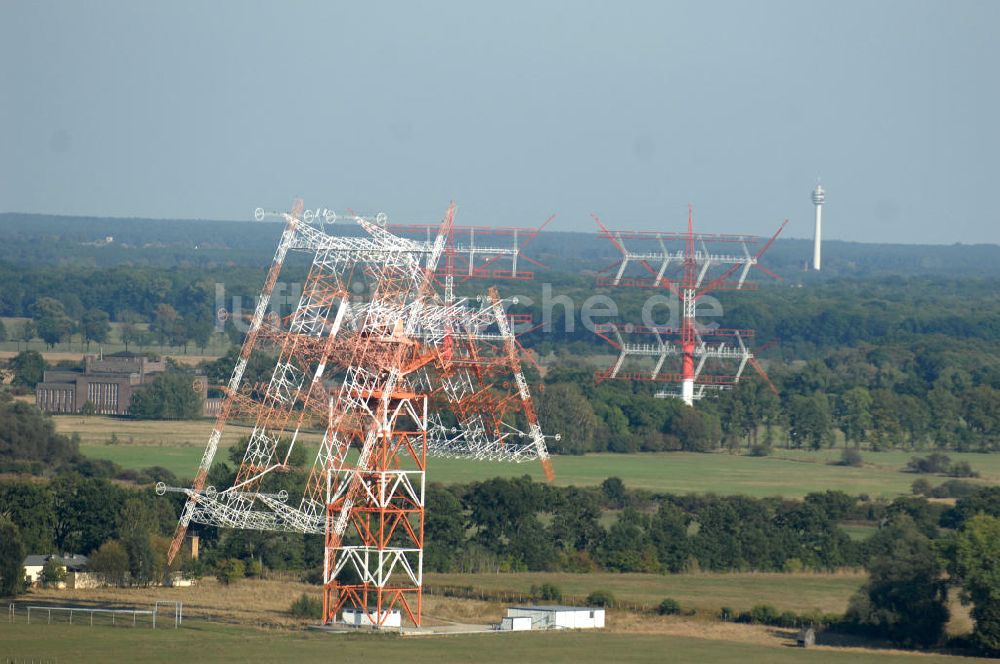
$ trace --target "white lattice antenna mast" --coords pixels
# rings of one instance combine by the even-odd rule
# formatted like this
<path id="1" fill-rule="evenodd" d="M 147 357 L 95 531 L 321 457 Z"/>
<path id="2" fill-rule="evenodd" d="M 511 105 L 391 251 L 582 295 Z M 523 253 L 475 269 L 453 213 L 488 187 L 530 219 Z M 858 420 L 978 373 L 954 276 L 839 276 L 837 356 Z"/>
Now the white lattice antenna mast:
<path id="1" fill-rule="evenodd" d="M 352 216 L 362 236 L 333 236 L 317 225 L 337 220 L 329 213 L 302 214 L 301 203 L 291 212 L 227 392 L 226 404 L 208 444 L 198 476 L 191 488 L 156 487 L 158 492 L 179 491 L 188 497 L 170 554 L 176 555 L 189 522 L 225 527 L 325 534 L 324 621 L 331 621 L 344 606 L 366 611 L 372 624 L 383 625 L 392 610 L 402 609 L 413 623 L 421 623 L 421 606 L 425 468 L 428 454 L 512 461 L 540 460 L 552 478 L 545 442 L 520 364 L 520 351 L 496 290 L 474 303 L 453 294 L 442 298 L 435 289 L 444 259 L 453 277 L 457 256 L 471 263 L 480 247 L 449 244 L 454 235 L 454 206 L 450 207 L 433 240 L 408 239 L 391 232 L 384 221 Z M 253 421 L 253 429 L 233 486 L 218 489 L 204 484 L 224 426 L 230 417 Z M 319 426 L 325 431 L 302 497 L 294 504 L 286 492 L 267 488 L 274 472 L 284 469 L 302 430 Z M 296 310 L 285 321 L 264 314 L 287 251 L 305 251 L 313 258 Z M 267 386 L 242 386 L 242 374 L 252 353 L 261 346 L 278 349 L 275 368 Z M 429 412 L 430 397 L 442 393 L 458 424 L 445 428 L 441 414 Z M 370 299 L 351 302 L 350 279 L 364 273 L 370 281 Z M 512 425 L 512 409 L 522 413 L 528 424 L 523 432 Z M 341 581 L 349 569 L 351 582 Z"/>

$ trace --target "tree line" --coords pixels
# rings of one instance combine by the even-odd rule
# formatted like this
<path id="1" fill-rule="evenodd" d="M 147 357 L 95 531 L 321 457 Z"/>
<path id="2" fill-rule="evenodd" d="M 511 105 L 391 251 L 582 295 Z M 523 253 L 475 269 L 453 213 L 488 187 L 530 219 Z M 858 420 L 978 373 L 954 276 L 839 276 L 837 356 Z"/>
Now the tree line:
<path id="1" fill-rule="evenodd" d="M 876 281 L 833 279 L 798 288 L 776 285 L 753 292 L 729 295 L 722 301 L 726 326 L 757 328 L 759 338 L 782 340 L 762 355 L 778 395 L 749 374 L 736 390 L 709 396 L 692 413 L 652 398 L 653 386 L 594 382 L 598 354 L 613 350 L 584 326 L 578 305 L 595 293 L 615 296 L 620 320 L 637 320 L 647 292 L 594 288 L 592 275 L 548 271 L 546 283 L 516 284 L 534 302 L 513 307 L 551 325 L 551 329 L 527 331 L 520 340 L 543 360 L 547 394 L 539 398 L 549 429 L 564 433 L 556 452 L 706 450 L 744 445 L 764 452 L 772 445 L 819 448 L 838 440 L 871 445 L 875 449 L 902 447 L 989 451 L 1000 445 L 1000 304 L 993 295 L 998 285 L 996 278 L 890 277 Z M 0 327 L 0 339 L 19 340 L 41 338 L 50 346 L 77 334 L 84 343 L 108 341 L 113 321 L 121 341 L 141 347 L 150 344 L 206 346 L 215 330 L 215 283 L 225 283 L 227 295 L 255 298 L 261 279 L 259 267 L 237 265 L 226 268 L 116 265 L 110 267 L 13 265 L 0 263 L 0 316 L 30 316 L 25 323 Z M 546 288 L 572 303 L 546 307 L 542 293 Z M 230 342 L 238 345 L 242 336 L 231 320 L 225 328 Z M 461 284 L 460 291 L 474 293 L 479 284 Z M 301 274 L 303 265 L 291 265 L 291 278 Z M 226 371 L 212 371 L 222 381 Z"/>
<path id="2" fill-rule="evenodd" d="M 956 586 L 971 605 L 975 629 L 968 644 L 988 653 L 1000 652 L 1000 584 L 995 569 L 1000 550 L 1000 487 L 979 488 L 950 506 L 917 497 L 902 497 L 891 501 L 830 491 L 809 494 L 801 501 L 740 496 L 676 495 L 628 489 L 619 478 L 608 478 L 598 487 L 555 487 L 523 477 L 446 486 L 431 484 L 427 492 L 425 570 L 446 572 L 595 571 L 671 573 L 696 571 L 795 571 L 866 567 L 869 577 L 836 627 L 884 637 L 911 647 L 943 644 L 948 617 L 947 590 Z M 271 570 L 296 570 L 312 583 L 321 579 L 322 537 L 291 534 L 192 527 L 203 538 L 200 560 L 183 556 L 170 568 L 164 556 L 183 498 L 155 496 L 149 487 L 133 488 L 68 471 L 44 482 L 0 480 L 0 596 L 20 591 L 20 562 L 26 553 L 60 551 L 89 553 L 92 570 L 116 585 L 157 583 L 175 568 L 196 576 L 212 572 L 227 584 Z M 841 527 L 844 522 L 869 524 L 875 534 L 863 541 L 852 540 Z M 209 482 L 225 482 L 233 467 L 225 461 L 214 467 Z M 295 471 L 278 480 L 284 488 L 299 489 L 305 472 Z M 239 462 L 240 446 L 230 452 L 230 462 Z M 292 465 L 301 468 L 303 460 L 293 457 Z"/>
<path id="3" fill-rule="evenodd" d="M 874 450 L 899 448 L 968 451 L 994 451 L 1000 448 L 1000 371 L 988 361 L 975 368 L 937 356 L 929 349 L 882 348 L 865 345 L 833 352 L 825 358 L 796 366 L 774 366 L 770 377 L 778 393 L 757 376 L 747 376 L 736 388 L 706 397 L 693 409 L 682 406 L 678 400 L 656 398 L 651 384 L 610 382 L 595 383 L 591 364 L 568 358 L 546 372 L 546 389 L 539 397 L 539 415 L 547 429 L 563 433 L 553 445 L 556 452 L 576 454 L 597 451 L 625 452 L 686 450 L 699 451 L 745 448 L 764 455 L 773 446 L 819 450 L 840 441 L 849 446 L 865 445 Z"/>

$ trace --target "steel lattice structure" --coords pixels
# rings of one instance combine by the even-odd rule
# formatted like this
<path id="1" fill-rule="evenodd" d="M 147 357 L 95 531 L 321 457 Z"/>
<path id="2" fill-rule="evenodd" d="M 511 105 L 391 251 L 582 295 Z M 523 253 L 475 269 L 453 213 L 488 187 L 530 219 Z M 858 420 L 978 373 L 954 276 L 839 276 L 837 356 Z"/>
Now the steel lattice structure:
<path id="1" fill-rule="evenodd" d="M 158 492 L 177 491 L 188 496 L 168 556 L 174 559 L 191 522 L 221 527 L 324 534 L 324 622 L 331 622 L 343 607 L 363 609 L 373 625 L 383 625 L 392 610 L 400 609 L 417 625 L 421 623 L 425 472 L 428 455 L 521 462 L 539 459 L 551 480 L 552 470 L 521 363 L 522 351 L 512 332 L 505 305 L 495 289 L 473 300 L 453 295 L 454 270 L 442 269 L 442 257 L 450 265 L 484 256 L 490 264 L 504 255 L 516 261 L 521 247 L 515 243 L 513 250 L 455 243 L 454 205 L 450 206 L 440 227 L 425 239 L 407 239 L 389 230 L 383 218 L 349 217 L 362 232 L 356 236 L 333 235 L 305 219 L 329 222 L 333 215 L 305 214 L 299 201 L 290 213 L 280 215 L 286 223 L 197 474 L 191 488 L 157 487 Z M 220 490 L 205 484 L 225 426 L 231 419 L 253 420 L 253 429 L 233 486 Z M 301 497 L 296 504 L 285 491 L 268 491 L 269 477 L 284 470 L 301 431 L 321 429 L 324 434 Z M 311 265 L 296 309 L 285 320 L 267 312 L 269 299 L 289 251 L 311 254 Z M 277 349 L 277 362 L 267 385 L 244 385 L 243 376 L 252 353 Z M 352 296 L 351 285 L 358 279 L 367 280 L 369 296 Z M 445 277 L 446 295 L 437 293 L 441 277 Z M 518 274 L 515 261 L 509 274 Z"/>
<path id="2" fill-rule="evenodd" d="M 756 285 L 748 279 L 751 269 L 758 268 L 774 278 L 780 278 L 757 262 L 787 225 L 787 219 L 761 248 L 752 252 L 763 238 L 745 235 L 719 235 L 694 233 L 693 211 L 689 206 L 687 232 L 679 233 L 608 230 L 595 214 L 600 236 L 612 242 L 623 257 L 612 266 L 615 275 L 597 278 L 599 286 L 667 289 L 679 299 L 681 312 L 680 327 L 600 324 L 595 332 L 618 350 L 619 356 L 609 369 L 597 373 L 596 379 L 646 380 L 680 388 L 664 387 L 655 396 L 680 398 L 688 405 L 703 397 L 708 389 L 729 389 L 739 381 L 747 365 L 752 366 L 774 388 L 747 343 L 754 331 L 703 326 L 697 322 L 697 306 L 700 299 L 714 291 L 755 289 Z M 723 247 L 738 247 L 742 253 L 727 253 Z"/>

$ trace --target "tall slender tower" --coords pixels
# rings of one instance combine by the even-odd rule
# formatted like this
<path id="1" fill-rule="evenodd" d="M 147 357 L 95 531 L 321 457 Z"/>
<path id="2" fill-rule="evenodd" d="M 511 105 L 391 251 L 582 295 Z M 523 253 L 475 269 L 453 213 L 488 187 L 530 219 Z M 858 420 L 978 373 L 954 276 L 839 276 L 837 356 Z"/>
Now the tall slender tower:
<path id="1" fill-rule="evenodd" d="M 818 182 L 815 189 L 812 193 L 812 198 L 815 208 L 814 254 L 813 259 L 813 269 L 818 272 L 821 268 L 821 235 L 822 209 L 825 198 L 825 191 Z"/>

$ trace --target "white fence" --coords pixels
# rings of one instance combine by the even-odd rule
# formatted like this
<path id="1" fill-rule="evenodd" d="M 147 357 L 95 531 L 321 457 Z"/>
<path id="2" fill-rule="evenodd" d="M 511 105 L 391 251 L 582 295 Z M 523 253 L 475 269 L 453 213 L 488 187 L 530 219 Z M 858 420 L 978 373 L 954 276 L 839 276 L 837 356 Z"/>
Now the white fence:
<path id="1" fill-rule="evenodd" d="M 57 622 L 67 622 L 71 624 L 87 624 L 94 626 L 96 616 L 102 618 L 97 624 L 144 626 L 148 623 L 151 628 L 157 628 L 157 620 L 161 612 L 172 618 L 173 628 L 178 629 L 183 623 L 183 603 L 175 601 L 157 600 L 151 609 L 133 608 L 103 608 L 72 606 L 42 605 L 18 605 L 12 602 L 9 606 L 9 622 L 13 623 L 17 621 L 18 611 L 22 612 L 27 623 L 31 624 L 33 616 L 36 623 L 43 621 L 47 624 L 52 624 L 54 614 Z M 160 628 L 165 626 L 161 617 Z"/>

